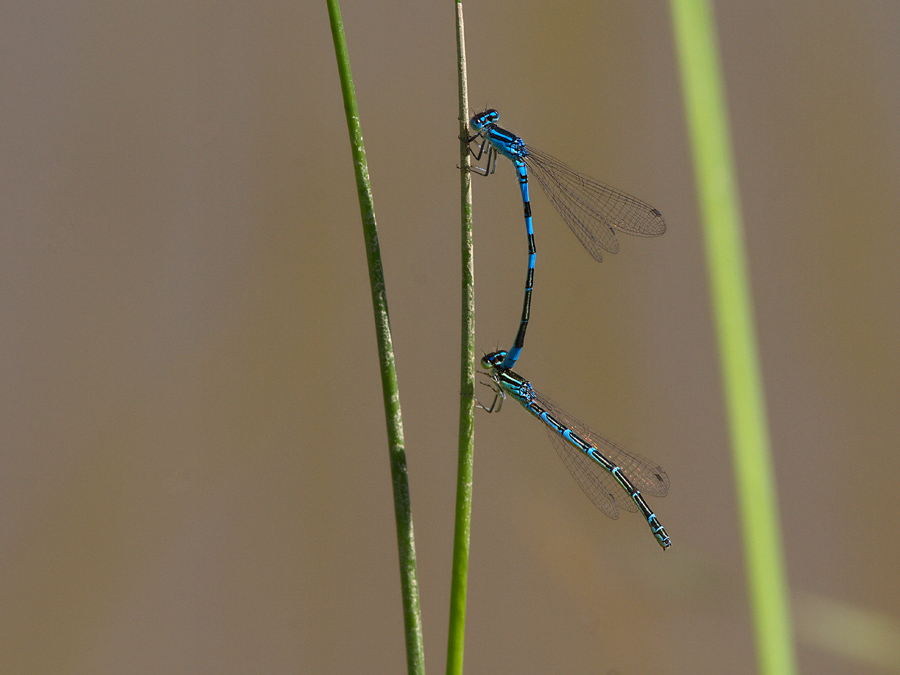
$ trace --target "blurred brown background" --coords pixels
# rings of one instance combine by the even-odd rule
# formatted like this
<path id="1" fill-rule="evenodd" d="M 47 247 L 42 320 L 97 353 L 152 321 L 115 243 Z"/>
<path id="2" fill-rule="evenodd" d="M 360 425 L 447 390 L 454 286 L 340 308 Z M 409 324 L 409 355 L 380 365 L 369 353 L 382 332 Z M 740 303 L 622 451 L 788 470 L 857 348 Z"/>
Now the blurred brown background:
<path id="1" fill-rule="evenodd" d="M 343 108 L 324 3 L 8 3 L 3 4 L 0 115 L 2 449 L 0 471 L 0 672 L 9 673 L 396 673 L 405 670 L 393 508 L 369 287 Z M 661 240 L 622 237 L 621 250 L 597 266 L 539 193 L 533 197 L 539 259 L 531 328 L 518 371 L 594 428 L 664 465 L 673 485 L 668 499 L 652 501 L 674 544 L 663 554 L 639 517 L 607 520 L 580 494 L 537 422 L 511 403 L 497 416 L 478 415 L 466 662 L 470 673 L 754 673 L 755 657 L 697 207 L 668 10 L 664 2 L 467 3 L 470 102 L 499 108 L 503 125 L 592 176 L 638 195 L 663 211 L 670 228 Z M 897 673 L 900 656 L 871 647 L 856 657 L 839 644 L 842 616 L 875 622 L 891 640 L 900 621 L 898 404 L 900 400 L 900 227 L 900 4 L 843 2 L 718 3 L 716 11 L 737 160 L 801 669 L 809 673 Z M 414 514 L 428 669 L 443 672 L 446 646 L 459 384 L 459 239 L 455 52 L 453 3 L 347 2 L 342 7 L 374 191 L 400 383 Z M 475 179 L 478 348 L 509 347 L 518 323 L 526 259 L 520 200 L 512 168 L 504 162 L 492 180 Z"/>

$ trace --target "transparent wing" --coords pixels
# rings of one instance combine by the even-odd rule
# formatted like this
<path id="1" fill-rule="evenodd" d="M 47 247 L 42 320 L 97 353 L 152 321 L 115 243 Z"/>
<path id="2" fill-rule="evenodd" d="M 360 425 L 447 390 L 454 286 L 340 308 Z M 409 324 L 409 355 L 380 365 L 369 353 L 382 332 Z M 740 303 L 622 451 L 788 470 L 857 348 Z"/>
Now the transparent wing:
<path id="1" fill-rule="evenodd" d="M 600 509 L 604 514 L 613 519 L 617 519 L 619 515 L 619 507 L 631 511 L 635 511 L 637 507 L 616 482 L 608 472 L 582 452 L 569 444 L 557 433 L 548 428 L 547 433 L 558 454 L 582 490 L 596 507 Z"/>
<path id="2" fill-rule="evenodd" d="M 654 463 L 621 447 L 616 443 L 598 434 L 568 413 L 552 400 L 535 391 L 532 399 L 565 426 L 590 443 L 606 458 L 621 469 L 624 474 L 643 495 L 665 497 L 669 489 L 669 479 L 665 471 Z M 579 484 L 591 500 L 608 515 L 614 518 L 600 502 L 611 496 L 618 507 L 635 512 L 636 506 L 614 478 L 599 465 L 552 431 L 548 430 L 559 454 Z M 591 479 L 585 479 L 582 474 L 588 473 L 570 455 L 583 460 L 590 468 Z M 601 485 L 606 495 L 595 496 L 598 488 L 588 487 L 586 483 Z"/>
<path id="3" fill-rule="evenodd" d="M 559 160 L 527 145 L 527 153 L 523 159 L 561 216 L 582 244 L 598 262 L 602 260 L 602 250 L 614 253 L 618 251 L 618 242 L 615 232 L 620 231 L 639 236 L 659 236 L 665 232 L 666 225 L 660 211 L 642 201 L 575 171 Z"/>

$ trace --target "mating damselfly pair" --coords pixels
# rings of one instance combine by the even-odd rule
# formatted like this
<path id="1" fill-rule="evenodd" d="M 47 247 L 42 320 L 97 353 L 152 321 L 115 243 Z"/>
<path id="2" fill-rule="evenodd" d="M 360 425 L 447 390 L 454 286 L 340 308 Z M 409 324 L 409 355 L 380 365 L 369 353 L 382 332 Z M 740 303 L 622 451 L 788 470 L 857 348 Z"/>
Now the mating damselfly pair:
<path id="1" fill-rule="evenodd" d="M 536 254 L 528 179 L 529 168 L 563 219 L 595 260 L 602 261 L 602 251 L 618 252 L 617 231 L 645 237 L 659 236 L 665 232 L 665 222 L 660 212 L 642 201 L 575 171 L 560 161 L 525 144 L 521 138 L 498 126 L 499 112 L 489 109 L 472 117 L 470 123 L 474 133 L 467 139 L 476 162 L 486 155 L 485 166 L 470 169 L 484 177 L 495 172 L 498 154 L 511 160 L 515 168 L 522 196 L 528 246 L 528 265 L 521 322 L 511 350 L 493 352 L 484 356 L 482 366 L 489 370 L 495 397 L 491 407 L 480 406 L 489 412 L 498 410 L 506 395 L 512 396 L 529 412 L 543 422 L 558 453 L 584 492 L 603 513 L 615 520 L 620 509 L 641 512 L 664 551 L 670 544 L 669 536 L 641 494 L 664 497 L 669 487 L 668 476 L 661 468 L 593 432 L 550 400 L 535 391 L 530 383 L 512 370 L 521 353 L 529 320 Z"/>

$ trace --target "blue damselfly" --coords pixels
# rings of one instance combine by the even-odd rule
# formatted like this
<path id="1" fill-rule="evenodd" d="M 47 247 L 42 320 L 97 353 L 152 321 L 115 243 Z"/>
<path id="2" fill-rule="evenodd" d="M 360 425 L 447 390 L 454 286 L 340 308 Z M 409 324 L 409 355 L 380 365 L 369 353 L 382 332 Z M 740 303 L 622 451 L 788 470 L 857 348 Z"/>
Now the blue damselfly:
<path id="1" fill-rule="evenodd" d="M 670 539 L 657 517 L 647 504 L 642 495 L 664 497 L 668 493 L 669 481 L 667 474 L 658 466 L 594 432 L 547 397 L 537 392 L 529 382 L 503 365 L 507 355 L 504 350 L 486 354 L 481 361 L 482 366 L 490 371 L 491 387 L 495 394 L 494 402 L 488 407 L 478 404 L 489 413 L 499 410 L 504 398 L 509 395 L 546 426 L 550 438 L 560 457 L 586 495 L 608 517 L 617 520 L 620 508 L 632 512 L 639 511 L 647 521 L 654 536 L 664 550 L 670 546 Z"/>
<path id="2" fill-rule="evenodd" d="M 520 354 L 529 320 L 536 254 L 528 184 L 528 169 L 534 175 L 562 218 L 596 261 L 602 261 L 602 251 L 613 253 L 618 251 L 617 231 L 640 236 L 659 236 L 665 232 L 666 224 L 660 212 L 646 203 L 575 171 L 562 162 L 526 144 L 521 138 L 497 125 L 499 113 L 492 108 L 472 116 L 470 125 L 474 132 L 468 139 L 472 156 L 478 161 L 487 153 L 484 167 L 472 166 L 471 171 L 486 176 L 495 172 L 498 154 L 513 161 L 522 195 L 529 254 L 523 309 L 520 325 L 514 344 L 505 357 L 504 367 L 513 368 Z M 471 146 L 477 143 L 477 151 Z"/>

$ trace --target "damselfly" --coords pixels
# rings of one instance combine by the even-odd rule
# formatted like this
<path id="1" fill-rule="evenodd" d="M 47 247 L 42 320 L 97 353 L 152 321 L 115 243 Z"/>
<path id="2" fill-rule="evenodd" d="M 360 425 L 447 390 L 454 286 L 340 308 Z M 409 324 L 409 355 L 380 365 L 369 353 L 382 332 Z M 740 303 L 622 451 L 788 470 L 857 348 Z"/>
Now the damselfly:
<path id="1" fill-rule="evenodd" d="M 670 546 L 670 539 L 661 523 L 641 495 L 665 497 L 669 488 L 669 477 L 660 467 L 592 431 L 550 399 L 537 392 L 527 380 L 502 365 L 508 355 L 504 350 L 486 354 L 481 361 L 482 366 L 489 371 L 495 398 L 490 407 L 478 405 L 490 413 L 499 410 L 507 394 L 516 400 L 529 412 L 546 425 L 550 438 L 560 457 L 586 495 L 603 513 L 617 520 L 620 508 L 632 512 L 639 511 L 645 517 L 654 536 L 664 550 Z"/>
<path id="2" fill-rule="evenodd" d="M 639 236 L 659 236 L 665 232 L 666 224 L 660 212 L 646 203 L 575 171 L 562 162 L 525 144 L 521 138 L 497 125 L 499 113 L 492 108 L 471 117 L 470 125 L 475 133 L 467 139 L 475 161 L 480 161 L 487 149 L 485 167 L 474 166 L 470 170 L 485 176 L 494 173 L 498 154 L 513 161 L 522 193 L 529 254 L 523 309 L 520 325 L 513 347 L 508 351 L 503 364 L 507 369 L 514 366 L 522 349 L 529 319 L 535 260 L 535 248 L 528 183 L 529 168 L 559 213 L 582 244 L 599 263 L 602 259 L 602 250 L 612 253 L 619 251 L 616 230 Z M 479 141 L 476 152 L 471 146 Z"/>

